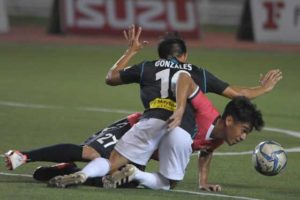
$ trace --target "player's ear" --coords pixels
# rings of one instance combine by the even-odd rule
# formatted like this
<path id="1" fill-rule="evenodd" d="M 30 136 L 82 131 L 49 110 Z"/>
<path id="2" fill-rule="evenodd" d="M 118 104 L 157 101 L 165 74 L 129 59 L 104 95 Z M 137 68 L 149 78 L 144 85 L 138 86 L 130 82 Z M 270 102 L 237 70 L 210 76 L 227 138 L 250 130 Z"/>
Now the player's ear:
<path id="1" fill-rule="evenodd" d="M 226 126 L 231 126 L 234 122 L 234 120 L 232 116 L 231 115 L 227 115 L 229 116 L 226 116 L 225 122 Z"/>

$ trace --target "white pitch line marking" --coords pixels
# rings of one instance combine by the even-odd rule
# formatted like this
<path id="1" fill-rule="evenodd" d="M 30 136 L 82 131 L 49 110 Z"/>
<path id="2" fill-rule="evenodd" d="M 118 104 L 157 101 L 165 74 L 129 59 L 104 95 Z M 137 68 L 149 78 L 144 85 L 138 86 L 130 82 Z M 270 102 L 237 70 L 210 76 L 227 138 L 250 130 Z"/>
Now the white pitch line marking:
<path id="1" fill-rule="evenodd" d="M 33 104 L 24 103 L 14 102 L 4 101 L 0 101 L 0 105 L 5 106 L 13 107 L 26 108 L 43 109 L 62 109 L 65 107 L 57 106 L 49 105 Z"/>
<path id="2" fill-rule="evenodd" d="M 216 156 L 233 156 L 244 155 L 248 155 L 253 153 L 253 151 L 244 151 L 242 152 L 214 152 L 213 155 Z M 295 147 L 293 148 L 286 149 L 284 150 L 288 153 L 296 153 L 300 152 L 300 147 Z M 198 152 L 196 152 L 192 154 L 193 156 L 198 155 Z"/>
<path id="3" fill-rule="evenodd" d="M 15 102 L 4 101 L 0 101 L 0 106 L 4 106 L 21 108 L 40 109 L 56 109 L 54 110 L 68 109 L 67 107 L 61 106 L 50 105 L 34 104 L 23 103 Z M 95 107 L 76 107 L 72 109 L 74 109 L 80 111 L 97 112 L 114 113 L 127 114 L 131 114 L 138 111 L 134 111 L 119 109 L 114 109 Z"/>
<path id="4" fill-rule="evenodd" d="M 88 107 L 77 107 L 76 110 L 83 111 L 99 112 L 112 113 L 128 114 L 132 114 L 133 113 L 137 111 L 132 111 L 120 109 L 112 109 L 104 108 Z"/>
<path id="5" fill-rule="evenodd" d="M 214 152 L 213 156 L 231 156 L 246 155 L 252 154 L 253 151 L 244 151 L 242 152 Z M 300 152 L 300 147 L 295 147 L 293 148 L 286 149 L 284 150 L 288 153 L 296 153 Z M 191 155 L 198 155 L 198 152 L 194 153 Z M 4 157 L 4 155 L 2 154 L 0 154 L 0 157 Z"/>
<path id="6" fill-rule="evenodd" d="M 0 175 L 9 176 L 13 176 L 24 177 L 28 177 L 32 178 L 32 175 L 28 174 L 18 174 L 10 173 L 0 172 Z"/>
<path id="7" fill-rule="evenodd" d="M 300 138 L 300 132 L 293 131 L 289 130 L 276 128 L 268 127 L 264 127 L 263 130 L 274 132 L 282 133 L 292 136 Z"/>
<path id="8" fill-rule="evenodd" d="M 252 198 L 248 197 L 238 196 L 225 195 L 221 194 L 211 193 L 198 192 L 183 190 L 169 190 L 172 192 L 184 193 L 197 195 L 206 196 L 212 196 L 226 198 L 235 199 L 252 200 L 262 200 L 260 199 Z"/>
<path id="9" fill-rule="evenodd" d="M 170 190 L 170 192 L 184 193 L 189 194 L 204 196 L 213 196 L 225 198 L 237 199 L 246 200 L 261 200 L 259 199 L 246 197 L 240 196 L 235 196 L 219 194 L 210 193 L 198 192 L 183 190 Z M 27 177 L 32 178 L 32 175 L 28 174 L 18 174 L 8 173 L 0 172 L 0 175 L 7 176 L 12 176 L 23 177 Z"/>
<path id="10" fill-rule="evenodd" d="M 42 109 L 67 109 L 67 107 L 61 106 L 50 105 L 34 104 L 24 103 L 18 102 L 4 101 L 0 101 L 0 106 L 4 106 L 15 107 L 23 108 Z M 125 110 L 121 109 L 112 109 L 108 108 L 92 107 L 75 107 L 77 108 L 73 108 L 73 109 L 81 111 L 100 112 L 111 113 L 130 114 L 136 112 L 136 111 Z M 262 130 L 269 131 L 283 133 L 288 135 L 300 138 L 300 132 L 290 130 L 275 128 L 270 127 L 266 127 Z"/>

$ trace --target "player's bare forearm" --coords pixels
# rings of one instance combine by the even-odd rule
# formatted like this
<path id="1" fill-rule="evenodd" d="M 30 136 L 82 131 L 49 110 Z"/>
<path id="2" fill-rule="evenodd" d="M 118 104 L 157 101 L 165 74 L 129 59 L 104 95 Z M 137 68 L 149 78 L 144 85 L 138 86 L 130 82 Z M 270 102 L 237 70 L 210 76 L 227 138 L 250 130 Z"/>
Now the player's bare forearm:
<path id="1" fill-rule="evenodd" d="M 176 87 L 176 97 L 177 109 L 183 109 L 184 111 L 186 104 L 186 102 L 188 98 L 192 93 L 191 88 L 192 90 L 193 85 L 193 81 L 190 76 L 186 73 L 181 73 L 179 76 Z"/>
<path id="2" fill-rule="evenodd" d="M 266 93 L 265 89 L 261 86 L 253 87 L 245 87 L 235 86 L 231 86 L 227 88 L 226 88 L 224 92 L 222 93 L 226 94 L 230 94 L 226 97 L 233 98 L 237 96 L 244 96 L 250 99 L 253 99 Z M 233 92 L 227 92 L 231 89 L 235 91 Z"/>
<path id="3" fill-rule="evenodd" d="M 199 189 L 207 191 L 217 192 L 222 190 L 221 186 L 217 184 L 211 184 L 208 182 L 208 178 L 210 165 L 212 158 L 213 153 L 211 152 L 202 151 L 199 156 L 198 161 L 199 185 Z"/>
<path id="4" fill-rule="evenodd" d="M 273 90 L 273 89 L 282 78 L 283 78 L 282 73 L 279 69 L 272 69 L 274 70 L 270 70 L 264 75 L 261 74 L 259 82 L 260 84 L 261 85 L 254 87 L 230 86 L 228 87 L 223 91 L 223 95 L 229 98 L 232 98 L 238 96 L 244 96 L 250 99 L 253 99 L 264 94 L 269 92 Z"/>
<path id="5" fill-rule="evenodd" d="M 208 152 L 202 151 L 199 156 L 198 158 L 199 182 L 199 187 L 206 185 L 208 182 L 208 177 L 210 164 L 212 157 L 212 153 Z"/>
<path id="6" fill-rule="evenodd" d="M 186 106 L 187 100 L 190 95 L 192 95 L 193 91 L 196 89 L 196 85 L 189 75 L 190 74 L 185 73 L 181 73 L 178 78 L 176 85 L 176 109 L 172 116 L 169 118 L 168 123 L 169 129 L 175 128 L 175 127 L 180 125 L 181 123 L 182 117 L 184 113 Z"/>
<path id="7" fill-rule="evenodd" d="M 119 72 L 123 69 L 127 67 L 129 62 L 133 56 L 141 50 L 144 46 L 148 44 L 148 42 L 146 41 L 140 42 L 139 40 L 142 30 L 141 26 L 136 30 L 135 26 L 133 25 L 126 31 L 124 31 L 124 36 L 127 41 L 129 45 L 127 50 L 125 52 L 117 61 L 111 68 L 107 74 L 106 79 L 106 83 L 109 85 L 117 85 L 122 84 L 122 80 L 121 80 Z"/>
<path id="8" fill-rule="evenodd" d="M 117 61 L 111 68 L 108 72 L 106 78 L 106 84 L 111 85 L 117 85 L 122 84 L 122 83 L 119 72 L 121 70 L 128 66 L 128 64 L 131 59 L 136 53 L 137 52 L 132 52 L 129 48 Z"/>

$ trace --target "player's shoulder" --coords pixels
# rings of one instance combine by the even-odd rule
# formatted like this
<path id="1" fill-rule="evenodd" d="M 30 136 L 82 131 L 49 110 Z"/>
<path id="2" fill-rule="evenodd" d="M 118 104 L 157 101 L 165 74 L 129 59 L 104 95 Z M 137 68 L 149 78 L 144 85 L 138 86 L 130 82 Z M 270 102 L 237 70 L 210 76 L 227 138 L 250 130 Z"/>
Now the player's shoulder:
<path id="1" fill-rule="evenodd" d="M 193 64 L 191 64 L 191 65 L 193 69 L 193 70 L 202 71 L 206 69 L 202 66 L 197 65 Z"/>
<path id="2" fill-rule="evenodd" d="M 144 60 L 134 65 L 135 66 L 139 68 L 142 68 L 155 66 L 155 63 L 158 61 L 156 60 Z"/>

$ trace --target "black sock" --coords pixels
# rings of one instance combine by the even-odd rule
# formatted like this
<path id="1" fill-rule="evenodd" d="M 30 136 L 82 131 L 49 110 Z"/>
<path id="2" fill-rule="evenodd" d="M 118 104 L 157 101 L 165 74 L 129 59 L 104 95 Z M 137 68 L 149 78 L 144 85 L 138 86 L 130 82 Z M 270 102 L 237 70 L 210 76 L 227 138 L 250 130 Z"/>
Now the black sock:
<path id="1" fill-rule="evenodd" d="M 83 161 L 82 156 L 83 147 L 79 145 L 71 144 L 58 144 L 56 145 L 50 146 L 37 149 L 29 151 L 25 151 L 21 152 L 27 156 L 27 162 L 41 161 L 58 162 L 68 162 L 79 161 Z"/>

